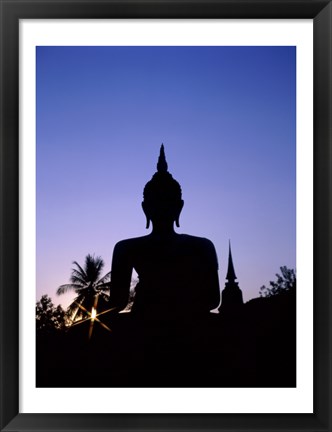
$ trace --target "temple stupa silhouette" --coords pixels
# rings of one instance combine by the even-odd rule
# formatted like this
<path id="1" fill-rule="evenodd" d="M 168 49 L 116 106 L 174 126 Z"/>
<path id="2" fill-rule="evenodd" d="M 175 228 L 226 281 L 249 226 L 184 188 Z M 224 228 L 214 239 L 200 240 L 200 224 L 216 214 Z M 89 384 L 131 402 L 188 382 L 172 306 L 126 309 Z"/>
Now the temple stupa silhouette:
<path id="1" fill-rule="evenodd" d="M 220 307 L 218 308 L 219 312 L 226 309 L 226 308 L 241 305 L 243 304 L 243 297 L 242 292 L 238 285 L 238 282 L 236 281 L 237 277 L 235 273 L 232 256 L 231 249 L 231 245 L 229 240 L 229 243 L 228 270 L 227 271 L 225 287 L 222 292 L 222 296 L 221 303 Z"/>

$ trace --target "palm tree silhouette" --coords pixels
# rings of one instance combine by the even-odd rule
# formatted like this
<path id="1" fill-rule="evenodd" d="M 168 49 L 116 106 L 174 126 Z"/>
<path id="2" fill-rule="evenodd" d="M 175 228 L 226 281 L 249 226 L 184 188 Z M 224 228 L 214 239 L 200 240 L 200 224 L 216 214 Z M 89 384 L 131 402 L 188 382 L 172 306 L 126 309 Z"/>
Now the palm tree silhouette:
<path id="1" fill-rule="evenodd" d="M 71 290 L 75 292 L 77 295 L 71 304 L 67 308 L 68 315 L 72 317 L 72 322 L 78 319 L 83 319 L 91 315 L 92 309 L 97 307 L 98 299 L 100 298 L 107 302 L 109 297 L 110 279 L 111 271 L 101 277 L 102 270 L 104 266 L 104 262 L 102 258 L 88 254 L 85 258 L 85 262 L 83 268 L 75 260 L 73 264 L 76 268 L 71 269 L 70 284 L 65 284 L 58 287 L 57 291 L 57 295 L 61 295 Z"/>

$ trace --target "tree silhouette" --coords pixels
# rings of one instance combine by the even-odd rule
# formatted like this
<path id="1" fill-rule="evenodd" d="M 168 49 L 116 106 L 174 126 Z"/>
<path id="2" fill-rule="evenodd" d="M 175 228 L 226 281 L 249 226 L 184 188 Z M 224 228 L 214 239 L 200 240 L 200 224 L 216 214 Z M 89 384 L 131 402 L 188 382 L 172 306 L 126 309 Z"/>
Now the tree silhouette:
<path id="1" fill-rule="evenodd" d="M 48 295 L 43 295 L 40 300 L 36 304 L 36 328 L 37 332 L 50 333 L 64 328 L 66 323 L 66 314 L 62 307 L 59 305 L 55 307 L 51 299 Z"/>
<path id="2" fill-rule="evenodd" d="M 295 292 L 296 288 L 296 275 L 295 270 L 289 269 L 285 266 L 280 267 L 281 274 L 276 273 L 277 281 L 270 281 L 270 286 L 267 287 L 264 285 L 261 287 L 259 292 L 261 297 L 269 297 L 280 294 L 288 292 Z"/>
<path id="3" fill-rule="evenodd" d="M 60 295 L 73 290 L 77 295 L 73 301 L 68 307 L 67 312 L 73 321 L 78 319 L 87 317 L 92 310 L 92 307 L 96 307 L 99 298 L 108 301 L 110 284 L 110 272 L 103 276 L 101 276 L 104 265 L 104 262 L 101 257 L 94 257 L 93 255 L 87 254 L 83 268 L 75 261 L 73 263 L 75 267 L 72 269 L 70 279 L 71 284 L 65 284 L 58 287 L 57 294 Z"/>

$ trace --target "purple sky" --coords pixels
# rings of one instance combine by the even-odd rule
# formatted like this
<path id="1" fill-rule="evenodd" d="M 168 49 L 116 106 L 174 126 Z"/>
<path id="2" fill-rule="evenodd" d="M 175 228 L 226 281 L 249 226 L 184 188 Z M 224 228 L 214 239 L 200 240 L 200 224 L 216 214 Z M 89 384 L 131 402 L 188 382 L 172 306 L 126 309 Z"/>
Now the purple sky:
<path id="1" fill-rule="evenodd" d="M 234 266 L 245 301 L 258 296 L 260 286 L 270 282 L 283 264 L 295 269 L 296 188 L 296 47 L 37 47 L 37 299 L 47 292 L 55 303 L 67 306 L 73 295 L 56 296 L 57 286 L 68 282 L 73 260 L 83 263 L 88 253 L 100 256 L 105 260 L 105 273 L 110 270 L 113 247 L 118 240 L 147 234 L 144 215 L 141 209 L 143 187 L 155 172 L 160 146 L 164 142 L 169 171 L 181 183 L 185 203 L 178 232 L 209 238 L 215 245 L 218 256 L 220 285 L 223 290 L 227 270 L 228 240 L 231 240 Z"/>

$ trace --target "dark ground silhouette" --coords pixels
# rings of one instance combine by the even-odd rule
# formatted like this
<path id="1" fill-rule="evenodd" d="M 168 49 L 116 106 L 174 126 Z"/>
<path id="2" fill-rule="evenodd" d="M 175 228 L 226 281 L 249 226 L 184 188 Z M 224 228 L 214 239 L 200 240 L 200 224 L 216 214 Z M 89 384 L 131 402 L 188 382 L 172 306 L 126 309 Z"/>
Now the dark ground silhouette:
<path id="1" fill-rule="evenodd" d="M 37 338 L 37 387 L 296 387 L 296 307 L 295 294 L 291 292 L 267 298 L 258 298 L 247 303 L 235 310 L 220 314 L 210 314 L 207 320 L 196 323 L 195 327 L 188 327 L 184 321 L 182 328 L 174 327 L 168 322 L 158 322 L 151 326 L 138 321 L 129 313 L 121 314 L 113 318 L 113 323 L 108 323 L 111 333 L 95 323 L 93 337 L 89 341 L 88 336 L 89 322 L 73 327 L 67 332 L 60 332 L 44 337 L 40 334 Z"/>

